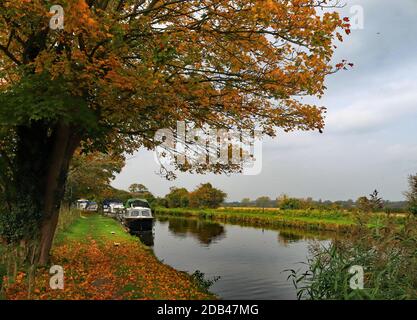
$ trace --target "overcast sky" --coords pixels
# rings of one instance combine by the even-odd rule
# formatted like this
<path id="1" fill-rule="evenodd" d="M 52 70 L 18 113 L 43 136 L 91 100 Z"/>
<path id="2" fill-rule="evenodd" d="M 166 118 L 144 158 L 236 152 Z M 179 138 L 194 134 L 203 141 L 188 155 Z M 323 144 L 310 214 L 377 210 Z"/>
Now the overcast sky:
<path id="1" fill-rule="evenodd" d="M 255 176 L 232 175 L 226 176 L 180 174 L 175 181 L 167 181 L 156 174 L 158 167 L 152 152 L 141 150 L 133 157 L 112 185 L 125 190 L 132 183 L 144 183 L 155 195 L 164 196 L 171 186 L 183 186 L 191 190 L 200 183 L 209 182 L 228 193 L 228 201 L 240 200 L 245 197 L 254 198 L 265 195 L 275 198 L 283 193 L 296 197 L 309 197 L 334 200 L 355 199 L 362 195 L 367 195 L 377 188 L 386 200 L 401 200 L 407 187 L 407 176 L 417 171 L 417 0 L 412 0 L 347 0 L 347 6 L 341 10 L 343 16 L 350 16 L 350 7 L 359 4 L 364 8 L 364 30 L 356 30 L 339 45 L 335 57 L 335 61 L 346 59 L 355 64 L 353 70 L 341 72 L 327 78 L 327 90 L 325 96 L 319 103 L 329 108 L 324 134 L 300 132 L 280 135 L 274 140 L 268 139 L 263 142 L 262 172 Z"/>

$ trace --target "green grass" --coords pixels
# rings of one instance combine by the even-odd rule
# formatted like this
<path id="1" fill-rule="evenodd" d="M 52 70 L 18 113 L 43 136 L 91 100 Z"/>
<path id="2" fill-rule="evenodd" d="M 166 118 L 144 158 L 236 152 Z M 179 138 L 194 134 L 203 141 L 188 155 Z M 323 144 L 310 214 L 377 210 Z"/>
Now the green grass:
<path id="1" fill-rule="evenodd" d="M 256 210 L 234 209 L 227 208 L 217 209 L 197 209 L 175 208 L 156 208 L 156 213 L 160 215 L 165 215 L 191 217 L 196 217 L 206 219 L 210 219 L 225 222 L 251 224 L 255 226 L 284 226 L 304 229 L 330 231 L 338 231 L 347 232 L 357 224 L 360 216 L 352 213 L 339 210 L 322 211 L 318 210 L 264 210 L 260 209 Z M 370 227 L 382 225 L 385 216 L 384 214 L 377 213 L 367 215 L 367 225 Z M 396 222 L 401 222 L 403 217 L 396 217 Z"/>
<path id="2" fill-rule="evenodd" d="M 61 244 L 66 241 L 69 240 L 81 242 L 86 242 L 92 239 L 100 242 L 111 240 L 116 242 L 126 240 L 138 241 L 134 237 L 128 234 L 116 220 L 96 214 L 86 214 L 81 216 L 65 230 L 57 232 L 54 244 Z"/>

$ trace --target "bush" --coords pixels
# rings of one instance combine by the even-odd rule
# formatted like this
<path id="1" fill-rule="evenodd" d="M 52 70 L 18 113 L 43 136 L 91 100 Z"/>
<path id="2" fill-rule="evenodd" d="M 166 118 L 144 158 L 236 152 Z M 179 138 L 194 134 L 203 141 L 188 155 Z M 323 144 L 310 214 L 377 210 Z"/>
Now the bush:
<path id="1" fill-rule="evenodd" d="M 279 203 L 279 208 L 283 210 L 293 210 L 302 209 L 302 201 L 298 199 L 292 198 L 283 198 Z"/>

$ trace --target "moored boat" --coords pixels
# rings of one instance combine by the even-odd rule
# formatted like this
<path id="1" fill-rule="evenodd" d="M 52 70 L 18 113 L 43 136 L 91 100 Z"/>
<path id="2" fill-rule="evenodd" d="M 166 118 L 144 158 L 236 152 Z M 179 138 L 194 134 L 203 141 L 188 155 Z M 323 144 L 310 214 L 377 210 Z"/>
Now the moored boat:
<path id="1" fill-rule="evenodd" d="M 152 229 L 153 222 L 154 218 L 149 204 L 146 199 L 129 199 L 126 203 L 124 212 L 120 215 L 121 217 L 121 221 L 131 232 L 148 230 Z"/>
<path id="2" fill-rule="evenodd" d="M 115 199 L 107 199 L 103 201 L 103 213 L 108 216 L 115 217 L 117 217 L 118 214 L 124 211 L 125 208 L 122 201 Z"/>

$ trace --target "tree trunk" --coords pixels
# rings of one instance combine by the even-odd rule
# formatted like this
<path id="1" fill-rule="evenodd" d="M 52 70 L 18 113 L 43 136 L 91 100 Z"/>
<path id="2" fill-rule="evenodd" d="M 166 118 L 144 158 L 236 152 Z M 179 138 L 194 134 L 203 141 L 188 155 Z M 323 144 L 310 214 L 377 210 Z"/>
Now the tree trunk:
<path id="1" fill-rule="evenodd" d="M 43 265 L 47 264 L 49 260 L 49 255 L 58 221 L 60 206 L 65 190 L 65 186 L 70 162 L 74 153 L 80 142 L 80 136 L 75 128 L 60 122 L 52 128 L 46 124 L 40 122 L 34 123 L 29 127 L 20 127 L 18 133 L 18 145 L 16 159 L 16 170 L 14 174 L 15 180 L 12 187 L 15 195 L 14 201 L 16 209 L 24 218 L 20 225 L 35 224 L 33 228 L 39 231 L 29 235 L 26 230 L 24 236 L 27 240 L 33 240 L 34 235 L 39 242 L 38 250 L 34 258 L 28 259 L 32 263 L 37 263 Z"/>
<path id="2" fill-rule="evenodd" d="M 48 171 L 45 183 L 45 190 L 43 204 L 43 214 L 40 232 L 40 242 L 39 255 L 37 263 L 41 265 L 46 265 L 49 261 L 49 256 L 58 222 L 61 203 L 65 192 L 65 186 L 70 163 L 74 153 L 80 142 L 78 136 L 72 132 L 71 128 L 67 125 L 60 123 L 57 127 L 55 134 L 55 139 L 49 161 L 48 166 Z"/>
<path id="3" fill-rule="evenodd" d="M 49 262 L 50 254 L 57 224 L 59 216 L 59 208 L 52 216 L 42 221 L 41 232 L 40 244 L 38 257 L 36 262 L 40 265 L 45 265 Z"/>

